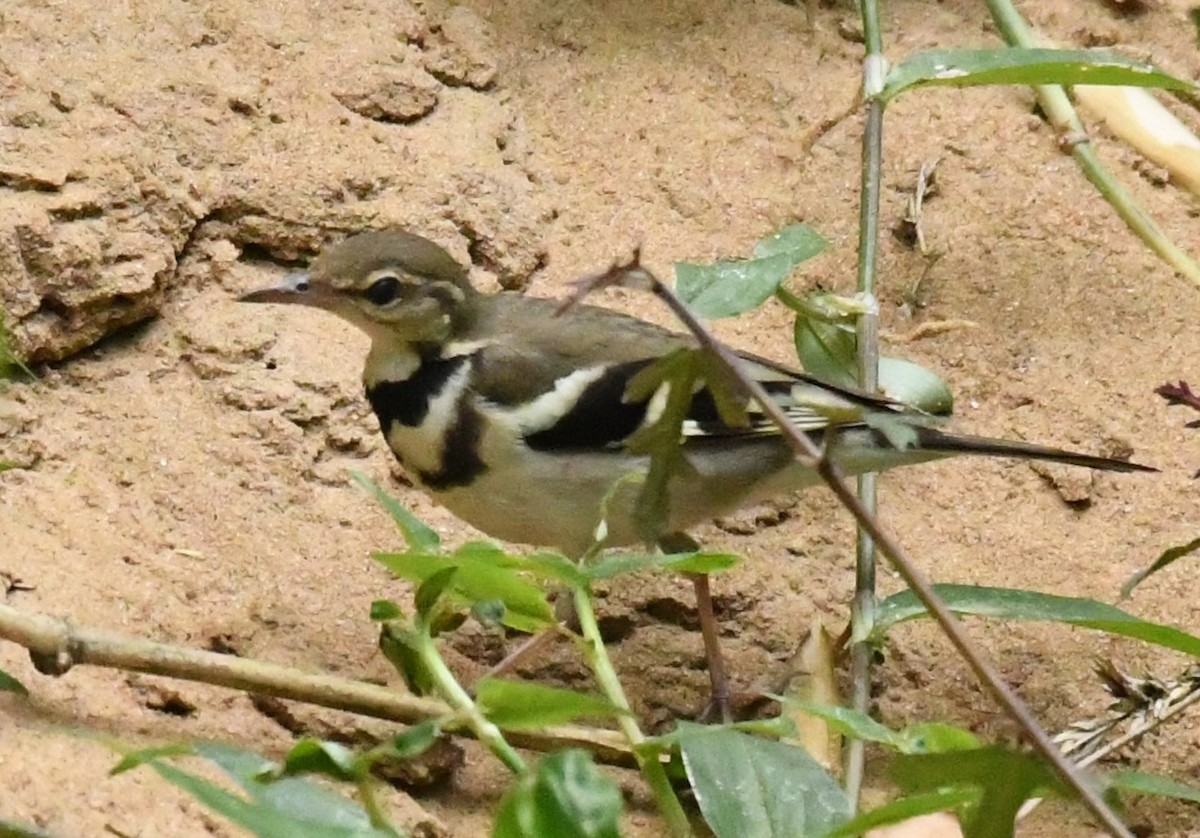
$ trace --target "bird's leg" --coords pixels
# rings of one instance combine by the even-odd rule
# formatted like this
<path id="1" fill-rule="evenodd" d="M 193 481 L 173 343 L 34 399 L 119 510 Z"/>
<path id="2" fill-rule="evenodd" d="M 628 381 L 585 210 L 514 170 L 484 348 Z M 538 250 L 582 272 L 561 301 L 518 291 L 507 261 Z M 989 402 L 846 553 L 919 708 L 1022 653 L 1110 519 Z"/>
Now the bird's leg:
<path id="1" fill-rule="evenodd" d="M 697 601 L 698 618 L 705 650 L 710 681 L 711 694 L 710 701 L 702 715 L 707 718 L 715 718 L 725 723 L 732 722 L 730 689 L 719 641 L 718 630 L 711 594 L 708 574 L 691 574 Z"/>
<path id="2" fill-rule="evenodd" d="M 718 627 L 715 615 L 708 576 L 704 574 L 689 574 L 693 582 L 697 603 L 697 614 L 706 656 L 711 688 L 710 701 L 700 716 L 705 719 L 716 718 L 723 722 L 731 722 L 731 693 L 723 656 L 720 648 Z M 664 553 L 681 552 L 696 552 L 700 546 L 695 540 L 683 533 L 672 533 L 659 538 L 659 547 Z"/>

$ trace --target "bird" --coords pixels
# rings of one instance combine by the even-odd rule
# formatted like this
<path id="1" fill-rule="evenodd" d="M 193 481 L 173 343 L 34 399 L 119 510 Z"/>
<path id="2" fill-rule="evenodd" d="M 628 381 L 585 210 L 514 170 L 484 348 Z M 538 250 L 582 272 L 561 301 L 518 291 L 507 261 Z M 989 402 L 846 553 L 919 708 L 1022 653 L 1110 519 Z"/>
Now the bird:
<path id="1" fill-rule="evenodd" d="M 578 305 L 561 313 L 558 301 L 512 292 L 485 293 L 472 286 L 466 269 L 440 245 L 402 228 L 360 232 L 324 249 L 305 269 L 288 275 L 277 284 L 241 295 L 242 302 L 311 306 L 334 314 L 365 332 L 371 339 L 363 370 L 364 391 L 389 448 L 414 484 L 460 519 L 493 538 L 583 556 L 601 535 L 604 548 L 638 544 L 644 535 L 636 519 L 637 477 L 648 472 L 650 457 L 630 450 L 629 437 L 659 418 L 669 383 L 631 397 L 630 380 L 670 353 L 698 346 L 692 336 L 601 306 Z M 758 356 L 738 352 L 743 368 L 758 380 L 796 426 L 812 436 L 845 475 L 858 475 L 962 454 L 1049 461 L 1114 472 L 1155 471 L 1145 465 L 1030 443 L 951 433 L 929 425 L 919 410 L 885 397 L 838 386 Z M 727 422 L 706 385 L 698 386 L 679 434 L 683 466 L 669 478 L 662 543 L 677 543 L 691 528 L 755 502 L 804 489 L 822 481 L 813 467 L 798 460 L 775 426 L 748 406 L 749 422 Z M 728 689 L 716 645 L 716 625 L 706 587 L 696 584 L 716 703 L 727 701 Z M 913 419 L 910 433 L 889 433 L 887 421 Z"/>

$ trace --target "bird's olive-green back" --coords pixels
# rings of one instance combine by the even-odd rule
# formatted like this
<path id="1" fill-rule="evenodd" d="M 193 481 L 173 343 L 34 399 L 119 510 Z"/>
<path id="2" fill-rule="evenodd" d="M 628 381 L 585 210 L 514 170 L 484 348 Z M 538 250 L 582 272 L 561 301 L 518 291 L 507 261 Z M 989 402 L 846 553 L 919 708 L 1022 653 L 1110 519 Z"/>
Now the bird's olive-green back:
<path id="1" fill-rule="evenodd" d="M 680 347 L 695 346 L 691 339 L 656 325 L 611 310 L 589 306 L 579 306 L 558 317 L 556 301 L 503 293 L 479 298 L 476 315 L 459 339 L 467 341 L 491 338 L 496 340 L 477 355 L 477 390 L 486 398 L 501 404 L 515 404 L 535 398 L 553 388 L 554 382 L 580 369 L 656 359 Z"/>

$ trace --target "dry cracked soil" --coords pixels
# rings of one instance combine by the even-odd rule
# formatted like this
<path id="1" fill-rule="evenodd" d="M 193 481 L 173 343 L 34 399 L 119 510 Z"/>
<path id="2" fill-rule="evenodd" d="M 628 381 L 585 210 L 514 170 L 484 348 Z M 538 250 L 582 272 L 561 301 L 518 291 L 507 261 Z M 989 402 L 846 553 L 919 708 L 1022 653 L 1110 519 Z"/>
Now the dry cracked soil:
<path id="1" fill-rule="evenodd" d="M 354 230 L 399 224 L 436 239 L 470 267 L 477 286 L 562 297 L 570 281 L 642 247 L 651 267 L 748 254 L 755 240 L 794 219 L 817 226 L 833 246 L 795 276 L 795 289 L 853 290 L 861 117 L 855 106 L 863 50 L 847 3 L 524 0 L 283 2 L 134 0 L 104 4 L 10 0 L 0 14 L 0 299 L 14 343 L 38 374 L 0 392 L 0 496 L 0 567 L 9 605 L 98 629 L 393 684 L 366 613 L 371 600 L 410 594 L 368 556 L 399 542 L 390 521 L 347 477 L 356 468 L 386 485 L 453 544 L 474 534 L 402 483 L 360 393 L 364 337 L 319 313 L 238 306 L 233 300 Z M 1122 581 L 1169 546 L 1195 538 L 1200 437 L 1152 391 L 1160 382 L 1196 376 L 1198 293 L 1151 255 L 1093 192 L 1023 89 L 928 90 L 897 100 L 885 119 L 884 230 L 899 222 L 921 165 L 939 159 L 939 192 L 924 208 L 931 260 L 888 233 L 882 241 L 880 298 L 886 349 L 938 370 L 957 394 L 955 428 L 1133 457 L 1163 469 L 1159 475 L 1091 475 L 997 460 L 950 460 L 882 478 L 884 521 L 934 578 L 1114 600 Z M 146 770 L 109 778 L 113 751 L 79 731 L 145 744 L 188 737 L 231 741 L 278 757 L 299 734 L 365 742 L 388 726 L 332 711 L 257 699 L 216 687 L 83 666 L 55 679 L 37 675 L 22 648 L 0 645 L 0 667 L 30 686 L 31 698 L 0 697 L 0 816 L 65 835 L 195 836 L 238 832 Z M 735 680 L 747 687 L 779 668 L 815 616 L 834 629 L 844 624 L 852 581 L 852 527 L 827 494 L 816 490 L 794 501 L 748 511 L 699 533 L 708 545 L 744 555 L 744 564 L 715 580 L 717 609 Z M 601 609 L 637 712 L 652 723 L 693 712 L 707 687 L 688 584 L 656 575 L 602 592 Z M 1142 645 L 1048 624 L 971 624 L 1001 671 L 1051 730 L 1100 712 L 1107 701 L 1091 671 L 1096 656 L 1169 677 L 1187 661 Z M 876 676 L 876 710 L 889 725 L 940 718 L 1004 740 L 1015 733 L 931 626 L 910 623 L 892 633 Z M 1200 76 L 1195 36 L 1179 0 L 1127 4 L 1046 0 L 1022 9 L 1048 35 L 1071 46 L 1114 45 L 1191 80 Z M 422 835 L 483 835 L 506 780 L 502 769 L 472 742 L 439 780 L 387 798 L 400 823 Z M 893 58 L 927 47 L 997 45 L 982 3 L 886 3 L 886 47 Z M 1200 253 L 1196 203 L 1088 116 L 1088 129 L 1102 158 L 1183 247 Z M 1145 618 L 1196 630 L 1200 616 L 1189 567 L 1183 563 L 1145 583 L 1127 607 Z M 1186 718 L 1140 744 L 1130 757 L 1144 769 L 1200 781 L 1197 722 Z M 791 332 L 786 311 L 771 305 L 718 329 L 733 344 L 787 362 Z M 1200 834 L 1200 814 L 1180 804 L 1137 801 L 1126 812 L 1131 823 L 1158 837 Z M 495 634 L 467 626 L 445 645 L 452 667 L 469 680 L 503 650 Z M 1081 810 L 1057 804 L 1035 814 L 1022 835 L 1093 835 Z M 562 648 L 523 673 L 546 683 L 586 686 L 585 669 Z M 630 794 L 629 834 L 661 831 L 634 777 L 615 773 Z M 635 292 L 608 291 L 599 302 L 669 322 Z M 917 331 L 941 321 L 971 321 L 970 328 Z"/>

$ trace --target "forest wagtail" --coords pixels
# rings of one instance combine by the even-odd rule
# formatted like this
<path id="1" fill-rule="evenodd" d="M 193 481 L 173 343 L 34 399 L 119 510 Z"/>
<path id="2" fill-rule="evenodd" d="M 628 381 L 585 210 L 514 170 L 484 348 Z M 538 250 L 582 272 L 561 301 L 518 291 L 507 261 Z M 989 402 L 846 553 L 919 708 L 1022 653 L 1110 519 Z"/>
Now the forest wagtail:
<path id="1" fill-rule="evenodd" d="M 415 234 L 395 229 L 358 234 L 325 250 L 305 271 L 289 275 L 280 284 L 243 295 L 246 302 L 300 304 L 325 309 L 364 330 L 372 340 L 363 375 L 367 396 L 390 448 L 414 483 L 465 522 L 496 538 L 558 550 L 577 558 L 592 548 L 604 506 L 604 546 L 618 546 L 641 541 L 634 514 L 639 481 L 616 482 L 646 472 L 650 458 L 629 452 L 625 444 L 632 433 L 657 419 L 664 393 L 628 398 L 629 380 L 667 354 L 696 345 L 693 338 L 606 308 L 579 305 L 556 317 L 557 302 L 510 293 L 483 294 L 471 286 L 465 269 L 437 244 Z M 917 411 L 885 398 L 833 385 L 758 357 L 741 355 L 744 367 L 779 401 L 795 424 L 825 445 L 825 452 L 845 475 L 853 475 L 965 454 L 1044 460 L 1119 472 L 1155 470 L 1128 462 L 1020 442 L 952 434 L 916 422 L 902 443 L 871 419 L 912 416 Z M 743 427 L 724 422 L 710 392 L 699 389 L 680 432 L 685 465 L 669 481 L 666 535 L 674 535 L 752 502 L 822 482 L 814 469 L 799 462 L 772 424 L 754 419 Z M 709 658 L 715 653 L 716 626 L 705 587 L 700 612 Z M 711 660 L 716 702 L 726 690 L 719 659 Z M 836 422 L 839 404 L 857 421 Z"/>

